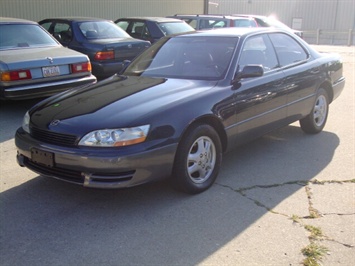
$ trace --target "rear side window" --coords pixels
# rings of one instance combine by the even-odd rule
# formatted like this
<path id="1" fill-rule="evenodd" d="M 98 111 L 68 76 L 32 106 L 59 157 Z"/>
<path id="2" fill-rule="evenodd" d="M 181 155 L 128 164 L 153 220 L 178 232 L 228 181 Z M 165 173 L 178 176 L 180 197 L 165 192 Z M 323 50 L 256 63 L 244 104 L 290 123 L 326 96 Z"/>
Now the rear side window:
<path id="1" fill-rule="evenodd" d="M 281 67 L 282 67 L 300 62 L 308 59 L 308 54 L 300 44 L 295 40 L 291 37 L 285 34 L 281 33 L 274 33 L 269 35 L 272 42 L 275 48 L 278 59 Z"/>
<path id="2" fill-rule="evenodd" d="M 146 39 L 151 38 L 151 35 L 145 23 L 141 21 L 135 21 L 130 24 L 132 25 L 128 31 L 129 34 L 134 38 L 142 39 Z"/>
<path id="3" fill-rule="evenodd" d="M 124 30 L 127 31 L 128 25 L 129 27 L 129 22 L 127 21 L 120 21 L 116 23 L 116 24 Z"/>
<path id="4" fill-rule="evenodd" d="M 72 38 L 72 31 L 70 26 L 69 23 L 61 23 L 59 22 L 55 24 L 53 30 L 54 36 L 58 36 L 59 41 L 64 42 L 70 42 Z"/>
<path id="5" fill-rule="evenodd" d="M 181 20 L 183 20 L 188 24 L 195 29 L 197 29 L 197 19 L 184 18 Z"/>

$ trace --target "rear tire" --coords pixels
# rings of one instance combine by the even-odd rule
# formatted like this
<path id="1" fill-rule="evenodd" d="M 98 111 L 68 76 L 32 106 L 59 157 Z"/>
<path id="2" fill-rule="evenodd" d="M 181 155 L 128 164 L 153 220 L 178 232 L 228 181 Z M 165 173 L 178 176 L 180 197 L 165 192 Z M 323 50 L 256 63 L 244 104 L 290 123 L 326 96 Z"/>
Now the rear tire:
<path id="1" fill-rule="evenodd" d="M 208 189 L 213 184 L 217 177 L 220 168 L 222 157 L 222 151 L 220 138 L 214 128 L 208 125 L 197 125 L 189 130 L 184 136 L 179 144 L 174 164 L 172 182 L 175 188 L 176 188 L 190 194 L 195 194 L 200 193 Z"/>
<path id="2" fill-rule="evenodd" d="M 310 114 L 304 118 L 300 120 L 300 125 L 302 130 L 306 133 L 310 134 L 314 134 L 318 133 L 322 131 L 326 123 L 328 115 L 329 109 L 329 101 L 327 92 L 322 88 L 321 87 L 318 91 L 314 105 Z"/>

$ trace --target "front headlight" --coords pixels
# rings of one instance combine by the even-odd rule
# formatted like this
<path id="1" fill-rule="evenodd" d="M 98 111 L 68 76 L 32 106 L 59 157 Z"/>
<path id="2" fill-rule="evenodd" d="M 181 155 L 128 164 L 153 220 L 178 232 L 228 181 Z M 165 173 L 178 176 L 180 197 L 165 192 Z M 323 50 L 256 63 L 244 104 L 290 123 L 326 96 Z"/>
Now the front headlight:
<path id="1" fill-rule="evenodd" d="M 150 125 L 145 125 L 136 127 L 129 128 L 105 129 L 93 131 L 87 134 L 80 140 L 79 145 L 84 146 L 110 147 L 115 147 L 126 146 L 139 143 L 144 142 L 147 136 L 149 129 Z"/>
<path id="2" fill-rule="evenodd" d="M 25 132 L 30 133 L 29 126 L 30 118 L 28 110 L 24 116 L 22 124 L 22 127 Z"/>

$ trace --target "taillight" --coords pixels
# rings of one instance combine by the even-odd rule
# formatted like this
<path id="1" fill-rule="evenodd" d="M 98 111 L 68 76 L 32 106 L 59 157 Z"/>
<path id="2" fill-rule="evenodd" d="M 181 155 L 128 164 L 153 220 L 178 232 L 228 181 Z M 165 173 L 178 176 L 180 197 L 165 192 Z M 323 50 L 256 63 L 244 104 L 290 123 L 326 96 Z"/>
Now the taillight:
<path id="1" fill-rule="evenodd" d="M 107 60 L 114 59 L 114 51 L 100 51 L 102 52 L 97 52 L 95 55 L 95 60 Z"/>
<path id="2" fill-rule="evenodd" d="M 89 72 L 93 71 L 92 70 L 91 63 L 89 62 L 84 62 L 86 63 L 73 64 L 71 65 L 71 69 L 72 73 Z"/>
<path id="3" fill-rule="evenodd" d="M 30 70 L 16 70 L 18 71 L 13 71 L 5 72 L 1 73 L 1 81 L 14 81 L 30 79 L 32 78 Z"/>

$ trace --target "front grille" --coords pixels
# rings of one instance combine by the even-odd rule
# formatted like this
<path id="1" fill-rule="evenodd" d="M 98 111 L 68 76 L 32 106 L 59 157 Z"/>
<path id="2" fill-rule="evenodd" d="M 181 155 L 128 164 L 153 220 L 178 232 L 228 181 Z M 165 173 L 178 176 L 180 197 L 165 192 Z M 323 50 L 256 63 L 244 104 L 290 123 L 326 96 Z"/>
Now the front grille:
<path id="1" fill-rule="evenodd" d="M 31 136 L 35 139 L 42 141 L 46 143 L 49 143 L 57 145 L 70 146 L 75 146 L 77 143 L 77 136 L 73 135 L 63 134 L 50 131 L 43 130 L 33 127 L 31 127 Z"/>

